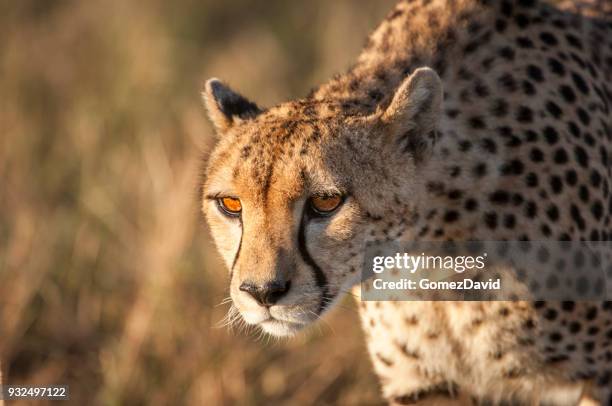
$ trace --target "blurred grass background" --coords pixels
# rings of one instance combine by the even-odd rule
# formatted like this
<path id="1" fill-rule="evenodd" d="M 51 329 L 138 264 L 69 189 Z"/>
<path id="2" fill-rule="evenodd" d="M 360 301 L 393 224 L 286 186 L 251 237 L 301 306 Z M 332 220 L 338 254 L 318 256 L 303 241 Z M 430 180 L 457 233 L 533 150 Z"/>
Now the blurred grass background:
<path id="1" fill-rule="evenodd" d="M 24 0 L 0 2 L 0 350 L 6 382 L 13 384 L 70 384 L 71 404 L 133 405 L 316 404 L 379 404 L 378 386 L 368 362 L 355 308 L 350 300 L 307 334 L 290 341 L 273 341 L 252 332 L 233 332 L 217 327 L 228 307 L 219 304 L 227 295 L 227 273 L 220 263 L 198 211 L 196 192 L 199 154 L 213 146 L 214 137 L 201 105 L 199 89 L 207 77 L 218 76 L 265 107 L 304 94 L 312 87 L 347 67 L 356 56 L 368 33 L 389 10 L 394 0 L 374 1 L 338 0 L 333 1 L 231 0 L 126 1 Z"/>

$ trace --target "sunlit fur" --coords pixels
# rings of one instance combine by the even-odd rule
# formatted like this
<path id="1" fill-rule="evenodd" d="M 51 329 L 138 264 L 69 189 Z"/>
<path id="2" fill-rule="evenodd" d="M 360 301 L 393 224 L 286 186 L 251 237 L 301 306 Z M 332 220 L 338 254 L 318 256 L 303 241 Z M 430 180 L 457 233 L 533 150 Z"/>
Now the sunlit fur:
<path id="1" fill-rule="evenodd" d="M 457 0 L 401 1 L 370 38 L 358 61 L 349 71 L 314 90 L 308 97 L 262 110 L 218 80 L 208 81 L 204 93 L 205 103 L 219 139 L 208 161 L 203 191 L 203 208 L 217 245 L 231 274 L 230 296 L 243 321 L 274 335 L 289 336 L 316 320 L 359 280 L 365 243 L 370 240 L 496 240 L 587 239 L 594 235 L 609 239 L 610 142 L 607 110 L 600 89 L 609 85 L 612 73 L 602 58 L 610 58 L 610 25 L 563 12 L 534 0 L 499 1 Z M 454 392 L 457 385 L 470 398 L 499 402 L 517 399 L 528 405 L 548 400 L 553 404 L 575 405 L 582 395 L 606 400 L 611 394 L 605 382 L 611 361 L 603 356 L 592 358 L 578 337 L 573 335 L 574 352 L 567 356 L 566 341 L 556 338 L 594 306 L 599 317 L 589 322 L 598 334 L 592 346 L 602 353 L 610 342 L 605 330 L 612 321 L 610 307 L 603 302 L 578 302 L 565 314 L 559 301 L 544 307 L 532 302 L 361 302 L 360 309 L 369 351 L 386 399 L 399 402 L 435 390 Z M 550 158 L 531 163 L 530 148 L 536 146 L 552 156 L 551 142 L 572 151 L 575 141 L 562 117 L 577 123 L 593 140 L 577 162 L 561 155 L 562 166 Z M 261 284 L 278 276 L 291 281 L 289 293 L 272 306 L 262 306 L 238 287 L 246 280 Z M 570 167 L 584 184 L 594 170 L 599 175 L 598 186 L 589 187 L 589 197 L 604 201 L 594 217 L 573 186 L 555 187 Z M 328 217 L 307 216 L 309 197 L 319 194 L 345 196 L 342 205 Z M 237 196 L 242 202 L 241 218 L 228 218 L 217 209 L 216 197 Z M 568 84 L 569 68 L 588 79 L 577 80 L 573 106 L 561 98 L 558 88 Z M 567 56 L 569 46 L 559 24 L 571 30 L 582 46 L 573 60 Z M 543 177 L 539 189 L 525 184 L 528 171 Z M 559 205 L 558 217 L 549 223 L 545 212 L 550 205 Z M 567 66 L 551 72 L 550 58 L 567 60 Z M 541 131 L 545 127 L 558 136 L 545 139 Z M 567 316 L 547 318 L 547 309 Z M 581 106 L 593 106 L 588 113 L 575 111 Z M 548 176 L 559 174 L 551 189 Z M 600 383 L 592 386 L 588 378 Z"/>

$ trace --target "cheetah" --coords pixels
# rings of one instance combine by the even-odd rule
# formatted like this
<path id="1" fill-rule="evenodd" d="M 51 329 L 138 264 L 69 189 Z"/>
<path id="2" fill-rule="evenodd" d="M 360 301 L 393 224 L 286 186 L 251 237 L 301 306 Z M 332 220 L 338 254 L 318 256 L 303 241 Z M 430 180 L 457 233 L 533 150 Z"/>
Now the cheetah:
<path id="1" fill-rule="evenodd" d="M 423 241 L 610 241 L 612 237 L 612 22 L 605 2 L 559 7 L 536 0 L 401 0 L 369 37 L 355 64 L 303 98 L 264 109 L 213 77 L 203 86 L 204 103 L 217 134 L 217 143 L 206 159 L 202 187 L 202 208 L 217 247 L 229 271 L 232 303 L 245 322 L 275 336 L 292 336 L 321 317 L 351 288 L 359 295 L 365 243 L 372 240 Z M 370 357 L 381 384 L 383 396 L 392 404 L 502 404 L 553 405 L 612 404 L 612 301 L 359 301 L 359 311 Z"/>

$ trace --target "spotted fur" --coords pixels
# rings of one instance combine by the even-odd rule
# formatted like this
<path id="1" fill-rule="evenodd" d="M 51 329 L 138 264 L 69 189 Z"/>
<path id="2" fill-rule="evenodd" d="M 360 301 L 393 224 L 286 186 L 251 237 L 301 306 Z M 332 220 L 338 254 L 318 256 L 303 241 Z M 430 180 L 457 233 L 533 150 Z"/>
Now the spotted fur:
<path id="1" fill-rule="evenodd" d="M 203 207 L 218 248 L 231 272 L 231 297 L 245 321 L 276 335 L 290 335 L 317 319 L 358 281 L 366 240 L 612 240 L 612 21 L 606 13 L 606 1 L 564 10 L 536 0 L 401 0 L 375 31 L 353 67 L 300 99 L 263 110 L 216 79 L 207 82 L 203 97 L 220 138 L 208 161 L 203 189 Z M 514 302 L 361 302 L 360 311 L 371 357 L 387 400 L 399 404 L 448 398 L 451 403 L 576 405 L 580 400 L 612 404 L 612 302 Z M 310 196 L 342 194 L 344 202 L 331 216 L 318 216 L 309 206 Z M 219 211 L 217 198 L 230 195 L 242 200 L 242 215 L 231 218 Z M 275 302 L 265 306 L 240 288 L 246 283 L 275 291 Z"/>

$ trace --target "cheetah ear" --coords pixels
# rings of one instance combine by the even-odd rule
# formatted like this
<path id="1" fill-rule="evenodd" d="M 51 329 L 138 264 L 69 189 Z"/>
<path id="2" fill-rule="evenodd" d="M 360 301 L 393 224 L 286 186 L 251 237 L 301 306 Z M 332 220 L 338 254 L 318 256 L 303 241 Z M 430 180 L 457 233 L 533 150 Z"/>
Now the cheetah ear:
<path id="1" fill-rule="evenodd" d="M 435 140 L 436 131 L 441 111 L 443 95 L 442 83 L 436 72 L 427 67 L 416 70 L 401 84 L 395 93 L 391 102 L 382 115 L 382 120 L 388 127 L 392 138 L 401 148 L 405 152 L 411 151 L 416 153 L 420 152 Z"/>
<path id="2" fill-rule="evenodd" d="M 224 132 L 237 121 L 252 118 L 258 115 L 262 111 L 258 106 L 241 95 L 235 92 L 228 86 L 216 78 L 212 78 L 207 81 L 202 94 L 209 117 L 218 132 Z"/>

